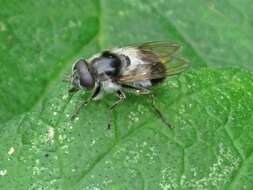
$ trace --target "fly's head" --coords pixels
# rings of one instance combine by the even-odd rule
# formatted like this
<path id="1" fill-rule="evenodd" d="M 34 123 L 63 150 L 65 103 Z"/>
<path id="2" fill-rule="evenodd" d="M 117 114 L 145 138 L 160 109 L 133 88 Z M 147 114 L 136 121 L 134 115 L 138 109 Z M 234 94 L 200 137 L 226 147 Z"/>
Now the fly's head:
<path id="1" fill-rule="evenodd" d="M 73 65 L 71 79 L 72 88 L 68 91 L 71 92 L 75 92 L 79 90 L 91 90 L 94 88 L 95 84 L 95 78 L 90 70 L 89 66 L 86 60 L 82 59 L 80 59 Z"/>

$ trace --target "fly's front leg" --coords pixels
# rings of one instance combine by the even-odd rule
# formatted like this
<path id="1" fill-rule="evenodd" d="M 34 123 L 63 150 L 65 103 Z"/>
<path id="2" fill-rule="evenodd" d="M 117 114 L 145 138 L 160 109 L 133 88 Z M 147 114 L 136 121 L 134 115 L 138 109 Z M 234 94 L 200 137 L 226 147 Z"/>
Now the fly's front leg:
<path id="1" fill-rule="evenodd" d="M 108 112 L 109 116 L 107 117 L 109 118 L 108 121 L 108 129 L 112 128 L 111 127 L 112 119 L 112 112 L 115 107 L 124 100 L 125 100 L 126 97 L 123 91 L 119 90 L 116 92 L 116 94 L 119 99 L 110 106 Z"/>
<path id="2" fill-rule="evenodd" d="M 75 110 L 72 116 L 71 115 L 71 120 L 74 120 L 79 113 L 83 106 L 89 105 L 87 104 L 94 99 L 99 93 L 101 88 L 100 89 L 100 85 L 98 85 L 95 89 L 92 95 L 86 100 L 81 102 Z"/>

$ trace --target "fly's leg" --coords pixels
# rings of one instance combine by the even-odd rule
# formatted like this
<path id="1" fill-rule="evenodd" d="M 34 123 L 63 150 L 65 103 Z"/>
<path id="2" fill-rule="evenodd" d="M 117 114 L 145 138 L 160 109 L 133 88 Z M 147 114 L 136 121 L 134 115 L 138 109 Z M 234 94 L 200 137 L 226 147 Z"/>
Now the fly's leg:
<path id="1" fill-rule="evenodd" d="M 123 91 L 119 90 L 116 92 L 116 94 L 119 99 L 110 106 L 108 112 L 109 116 L 107 117 L 109 118 L 108 121 L 108 129 L 112 128 L 111 127 L 112 119 L 112 113 L 114 108 L 120 103 L 124 100 L 125 100 L 126 97 Z"/>
<path id="2" fill-rule="evenodd" d="M 91 98 L 87 99 L 89 100 L 83 101 L 81 102 L 75 110 L 72 116 L 71 115 L 71 120 L 74 120 L 77 116 L 81 110 L 83 106 L 86 106 L 91 100 Z"/>
<path id="3" fill-rule="evenodd" d="M 100 90 L 100 85 L 97 87 L 96 88 L 91 96 L 86 100 L 81 102 L 75 110 L 72 116 L 71 115 L 71 120 L 74 120 L 77 116 L 82 108 L 84 106 L 89 105 L 87 104 L 91 101 L 99 94 Z"/>
<path id="4" fill-rule="evenodd" d="M 147 95 L 151 93 L 151 91 L 149 89 L 145 88 L 135 87 L 130 85 L 122 84 L 122 86 L 124 90 L 124 91 L 138 95 Z"/>
<path id="5" fill-rule="evenodd" d="M 122 85 L 125 90 L 131 93 L 133 93 L 139 95 L 149 95 L 149 96 L 151 100 L 151 105 L 153 109 L 161 120 L 167 127 L 172 128 L 171 124 L 168 122 L 162 113 L 159 109 L 155 104 L 154 99 L 154 94 L 152 94 L 150 90 L 146 88 L 141 88 L 128 85 Z"/>
<path id="6" fill-rule="evenodd" d="M 170 128 L 172 128 L 171 124 L 168 122 L 160 110 L 155 104 L 154 99 L 154 95 L 152 94 L 150 94 L 151 103 L 152 107 L 157 114 L 165 125 Z"/>

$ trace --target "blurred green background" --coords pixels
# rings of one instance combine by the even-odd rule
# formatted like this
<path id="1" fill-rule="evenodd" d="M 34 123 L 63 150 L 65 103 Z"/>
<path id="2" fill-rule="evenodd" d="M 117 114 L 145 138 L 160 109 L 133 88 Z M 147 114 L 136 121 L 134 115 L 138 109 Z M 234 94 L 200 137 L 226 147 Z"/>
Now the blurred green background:
<path id="1" fill-rule="evenodd" d="M 221 0 L 160 0 L 156 1 L 146 0 L 76 0 L 68 1 L 64 0 L 12 1 L 0 0 L 0 136 L 1 142 L 0 155 L 0 189 L 140 189 L 253 189 L 253 150 L 252 107 L 253 35 L 253 1 Z M 89 107 L 81 113 L 80 120 L 73 124 L 69 122 L 68 116 L 82 96 L 71 99 L 66 98 L 68 86 L 62 83 L 64 76 L 69 73 L 72 63 L 80 57 L 87 57 L 101 50 L 111 47 L 156 40 L 171 41 L 181 44 L 183 48 L 180 54 L 192 64 L 190 73 L 167 82 L 162 87 L 157 89 L 157 94 L 161 95 L 157 103 L 177 127 L 169 132 L 150 112 L 147 102 L 141 98 L 130 96 L 130 101 L 121 107 L 119 113 L 114 113 L 114 130 L 105 131 L 106 109 L 111 100 Z M 51 128 L 55 130 L 56 141 L 49 143 L 46 136 Z M 103 171 L 106 164 L 114 163 L 108 171 Z M 10 147 L 15 147 L 14 155 L 7 154 Z M 141 150 L 141 144 L 147 145 L 147 149 Z M 154 165 L 149 166 L 150 159 L 154 159 Z M 48 159 L 43 155 L 53 153 Z M 70 132 L 71 127 L 76 127 L 74 132 Z M 136 128 L 140 128 L 140 132 L 136 132 Z M 65 153 L 67 146 L 69 154 Z M 76 162 L 78 166 L 72 166 Z"/>

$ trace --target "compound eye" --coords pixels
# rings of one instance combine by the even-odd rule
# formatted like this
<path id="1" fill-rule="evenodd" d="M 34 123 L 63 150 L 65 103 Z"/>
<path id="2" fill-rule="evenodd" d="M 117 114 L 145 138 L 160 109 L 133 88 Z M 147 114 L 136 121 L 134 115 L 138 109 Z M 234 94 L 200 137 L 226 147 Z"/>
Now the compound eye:
<path id="1" fill-rule="evenodd" d="M 80 60 L 76 62 L 73 69 L 76 73 L 79 79 L 79 83 L 81 88 L 90 89 L 92 89 L 94 87 L 95 83 L 95 81 L 90 71 L 89 70 L 88 64 L 84 59 L 80 59 Z"/>

